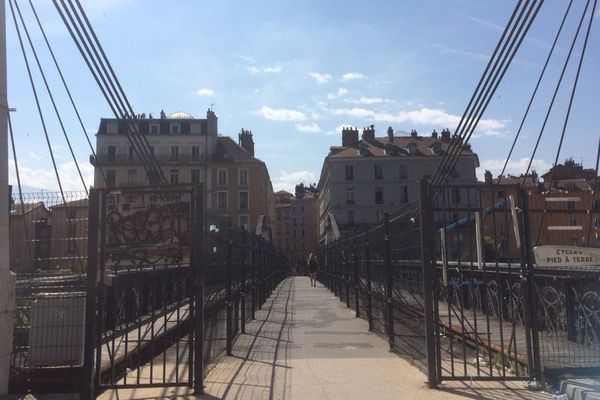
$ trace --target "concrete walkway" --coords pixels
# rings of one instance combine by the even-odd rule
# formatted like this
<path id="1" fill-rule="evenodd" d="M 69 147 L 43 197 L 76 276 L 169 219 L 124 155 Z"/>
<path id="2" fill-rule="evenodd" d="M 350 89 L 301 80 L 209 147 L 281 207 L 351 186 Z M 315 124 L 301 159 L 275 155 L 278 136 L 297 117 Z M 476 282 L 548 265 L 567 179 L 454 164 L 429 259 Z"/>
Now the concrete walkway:
<path id="1" fill-rule="evenodd" d="M 185 388 L 118 390 L 105 392 L 99 399 L 121 400 L 128 399 L 263 399 L 267 400 L 278 399 L 375 399 L 379 400 L 394 399 L 550 399 L 549 395 L 527 391 L 521 383 L 506 384 L 494 383 L 454 383 L 441 390 L 430 390 L 425 386 L 426 376 L 414 366 L 389 350 L 386 341 L 368 330 L 367 321 L 354 318 L 354 312 L 348 309 L 322 285 L 311 287 L 307 277 L 294 277 L 283 281 L 262 309 L 256 313 L 256 319 L 247 325 L 247 333 L 238 337 L 231 357 L 226 357 L 216 364 L 205 379 L 205 396 L 194 395 Z"/>

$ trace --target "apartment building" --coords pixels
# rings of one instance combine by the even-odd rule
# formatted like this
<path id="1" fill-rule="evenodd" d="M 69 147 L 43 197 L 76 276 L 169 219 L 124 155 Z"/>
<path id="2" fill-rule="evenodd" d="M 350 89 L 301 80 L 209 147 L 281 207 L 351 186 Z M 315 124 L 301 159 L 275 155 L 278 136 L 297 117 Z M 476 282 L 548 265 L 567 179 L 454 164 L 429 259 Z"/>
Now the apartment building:
<path id="1" fill-rule="evenodd" d="M 332 146 L 324 161 L 317 188 L 319 192 L 318 205 L 319 233 L 321 238 L 325 237 L 335 224 L 342 235 L 383 219 L 384 213 L 394 213 L 408 204 L 419 200 L 419 181 L 434 174 L 443 156 L 456 138 L 452 137 L 449 130 L 443 130 L 439 136 L 435 130 L 429 136 L 421 136 L 414 130 L 408 135 L 400 135 L 394 132 L 393 128 L 389 127 L 384 137 L 376 137 L 375 129 L 373 125 L 363 129 L 360 141 L 357 128 L 342 128 L 342 146 Z M 477 182 L 476 169 L 479 165 L 478 158 L 469 145 L 465 145 L 450 179 L 451 183 L 468 183 Z"/>

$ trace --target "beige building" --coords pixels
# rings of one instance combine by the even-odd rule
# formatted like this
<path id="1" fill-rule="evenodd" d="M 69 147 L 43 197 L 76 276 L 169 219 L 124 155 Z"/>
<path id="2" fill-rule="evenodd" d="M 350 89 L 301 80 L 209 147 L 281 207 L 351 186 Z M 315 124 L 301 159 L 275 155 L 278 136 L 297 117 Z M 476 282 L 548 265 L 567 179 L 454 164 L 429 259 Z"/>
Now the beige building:
<path id="1" fill-rule="evenodd" d="M 231 217 L 233 223 L 237 225 L 271 240 L 272 236 L 272 225 L 274 210 L 274 201 L 272 185 L 266 164 L 254 156 L 254 145 L 252 133 L 243 129 L 239 134 L 239 141 L 237 145 L 229 136 L 218 137 L 216 146 L 210 166 L 211 170 L 210 208 L 216 213 Z"/>
<path id="2" fill-rule="evenodd" d="M 273 242 L 290 261 L 290 265 L 296 268 L 298 273 L 303 273 L 308 255 L 316 250 L 318 243 L 317 202 L 318 195 L 315 187 L 306 187 L 302 184 L 296 186 L 295 194 L 284 191 L 275 192 L 275 217 Z"/>
<path id="3" fill-rule="evenodd" d="M 51 213 L 52 228 L 51 233 L 51 269 L 68 269 L 78 272 L 85 271 L 87 264 L 87 245 L 88 225 L 89 203 L 87 198 L 76 200 L 50 207 Z"/>
<path id="4" fill-rule="evenodd" d="M 47 270 L 50 266 L 50 259 L 51 251 L 50 247 L 51 237 L 50 211 L 45 207 L 44 202 L 39 202 L 22 204 L 18 203 L 12 204 L 9 220 L 10 256 L 10 267 L 13 272 L 18 273 L 24 273 L 33 272 L 39 269 Z"/>
<path id="5" fill-rule="evenodd" d="M 214 213 L 230 216 L 233 223 L 270 238 L 271 232 L 270 226 L 273 216 L 273 190 L 266 164 L 254 156 L 254 144 L 251 132 L 242 129 L 237 143 L 229 137 L 218 135 L 218 120 L 213 110 L 208 110 L 205 119 L 198 119 L 186 113 L 180 112 L 167 115 L 162 112 L 159 120 L 141 113 L 133 122 L 140 134 L 145 137 L 155 158 L 169 183 L 173 184 L 204 183 L 206 190 L 206 204 Z M 95 167 L 95 188 L 146 185 L 151 181 L 144 169 L 142 162 L 129 142 L 127 122 L 116 119 L 102 119 L 97 135 L 96 156 L 90 159 Z"/>
<path id="6" fill-rule="evenodd" d="M 342 133 L 342 146 L 332 146 L 324 161 L 317 189 L 319 193 L 318 208 L 320 238 L 331 238 L 336 226 L 340 234 L 354 231 L 382 219 L 385 213 L 395 213 L 408 203 L 419 200 L 419 181 L 434 174 L 441 160 L 453 141 L 449 130 L 442 131 L 441 135 L 434 131 L 428 136 L 420 136 L 413 130 L 410 135 L 396 135 L 390 126 L 385 137 L 376 137 L 374 125 L 363 129 L 362 139 L 359 140 L 357 128 L 343 128 Z M 476 169 L 479 165 L 478 157 L 467 144 L 449 181 L 456 183 L 466 183 L 477 182 Z"/>

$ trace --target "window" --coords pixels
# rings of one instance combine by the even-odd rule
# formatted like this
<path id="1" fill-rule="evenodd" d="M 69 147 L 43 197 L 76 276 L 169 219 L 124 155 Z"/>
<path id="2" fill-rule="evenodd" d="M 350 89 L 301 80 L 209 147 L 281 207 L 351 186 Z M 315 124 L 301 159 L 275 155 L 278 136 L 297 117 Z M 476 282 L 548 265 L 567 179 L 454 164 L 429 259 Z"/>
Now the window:
<path id="1" fill-rule="evenodd" d="M 117 134 L 118 132 L 118 123 L 116 122 L 109 122 L 107 123 L 106 132 L 108 134 Z"/>
<path id="2" fill-rule="evenodd" d="M 575 218 L 570 218 L 569 223 L 570 226 L 577 226 L 577 219 Z"/>
<path id="3" fill-rule="evenodd" d="M 347 221 L 346 219 L 347 224 L 353 225 L 354 224 L 354 220 L 355 212 L 353 210 L 349 210 L 348 212 L 347 210 Z"/>
<path id="4" fill-rule="evenodd" d="M 134 148 L 131 146 L 129 146 L 128 155 L 128 160 L 131 161 L 129 162 L 134 161 Z"/>
<path id="5" fill-rule="evenodd" d="M 149 125 L 149 133 L 154 135 L 159 134 L 159 130 L 160 130 L 159 124 L 153 123 Z"/>
<path id="6" fill-rule="evenodd" d="M 354 203 L 354 193 L 353 188 L 346 188 L 346 204 L 349 205 L 353 205 Z"/>
<path id="7" fill-rule="evenodd" d="M 191 175 L 190 179 L 191 183 L 200 183 L 200 170 L 196 169 L 192 169 L 191 171 Z"/>
<path id="8" fill-rule="evenodd" d="M 178 184 L 179 182 L 179 170 L 171 170 L 170 173 L 170 183 L 173 184 Z"/>
<path id="9" fill-rule="evenodd" d="M 374 179 L 379 180 L 383 179 L 383 169 L 382 165 L 374 165 Z"/>
<path id="10" fill-rule="evenodd" d="M 567 202 L 567 209 L 570 211 L 574 211 L 576 207 L 574 206 L 576 206 L 575 202 L 571 201 Z"/>
<path id="11" fill-rule="evenodd" d="M 453 203 L 457 203 L 461 202 L 460 189 L 458 188 L 453 188 L 451 192 L 451 200 Z"/>
<path id="12" fill-rule="evenodd" d="M 417 153 L 417 147 L 416 143 L 412 143 L 408 145 L 408 150 L 409 154 L 413 155 Z"/>
<path id="13" fill-rule="evenodd" d="M 242 210 L 248 210 L 249 206 L 249 192 L 247 191 L 240 191 L 239 194 L 239 209 Z"/>
<path id="14" fill-rule="evenodd" d="M 249 225 L 249 216 L 247 215 L 239 215 L 239 226 L 240 228 L 244 228 L 247 232 Z"/>
<path id="15" fill-rule="evenodd" d="M 594 226 L 596 229 L 600 229 L 600 217 L 596 216 L 598 217 L 594 217 Z"/>
<path id="16" fill-rule="evenodd" d="M 600 208 L 600 200 L 596 199 L 593 203 L 593 207 L 595 210 L 599 210 Z"/>
<path id="17" fill-rule="evenodd" d="M 348 180 L 353 180 L 354 178 L 354 170 L 352 165 L 349 165 L 345 166 L 345 179 Z"/>
<path id="18" fill-rule="evenodd" d="M 218 192 L 217 193 L 217 208 L 223 210 L 228 208 L 228 193 L 225 191 L 220 191 Z"/>
<path id="19" fill-rule="evenodd" d="M 305 229 L 302 229 L 301 232 L 301 238 L 303 238 L 304 240 L 305 236 Z"/>
<path id="20" fill-rule="evenodd" d="M 191 126 L 191 134 L 195 135 L 199 135 L 202 133 L 201 130 L 201 124 L 196 123 L 192 123 Z"/>
<path id="21" fill-rule="evenodd" d="M 127 175 L 127 184 L 130 185 L 135 185 L 137 182 L 137 170 L 128 170 Z"/>
<path id="22" fill-rule="evenodd" d="M 375 193 L 375 204 L 383 204 L 384 202 L 384 197 L 383 188 L 381 187 L 376 187 L 375 190 L 374 195 Z"/>
<path id="23" fill-rule="evenodd" d="M 178 161 L 179 159 L 179 147 L 177 146 L 171 146 L 170 159 L 170 161 Z"/>
<path id="24" fill-rule="evenodd" d="M 375 215 L 376 221 L 379 221 L 383 219 L 384 218 L 384 214 L 382 210 L 378 209 L 376 210 L 375 211 Z"/>
<path id="25" fill-rule="evenodd" d="M 191 160 L 194 161 L 199 161 L 200 159 L 200 147 L 198 146 L 192 146 L 191 149 Z"/>
<path id="26" fill-rule="evenodd" d="M 173 134 L 179 134 L 180 132 L 180 125 L 177 123 L 172 123 L 170 127 L 170 133 Z"/>
<path id="27" fill-rule="evenodd" d="M 116 161 L 116 146 L 109 145 L 108 147 L 107 145 L 107 160 L 112 162 Z"/>
<path id="28" fill-rule="evenodd" d="M 116 186 L 116 171 L 114 170 L 106 170 L 106 187 L 111 188 Z"/>
<path id="29" fill-rule="evenodd" d="M 220 186 L 227 186 L 227 170 L 225 169 L 218 169 L 217 174 L 218 172 L 217 183 Z"/>
<path id="30" fill-rule="evenodd" d="M 399 169 L 398 167 L 399 172 L 399 176 L 398 174 L 399 179 L 407 179 L 407 166 L 404 164 L 399 164 Z"/>
<path id="31" fill-rule="evenodd" d="M 238 171 L 238 184 L 241 186 L 247 186 L 248 184 L 248 169 L 244 168 L 240 168 Z"/>
<path id="32" fill-rule="evenodd" d="M 497 197 L 500 198 L 504 198 L 505 196 L 505 192 L 503 191 L 498 191 L 497 193 Z"/>
<path id="33" fill-rule="evenodd" d="M 408 186 L 404 185 L 401 185 L 401 200 L 403 203 L 407 203 L 409 201 L 408 198 Z"/>

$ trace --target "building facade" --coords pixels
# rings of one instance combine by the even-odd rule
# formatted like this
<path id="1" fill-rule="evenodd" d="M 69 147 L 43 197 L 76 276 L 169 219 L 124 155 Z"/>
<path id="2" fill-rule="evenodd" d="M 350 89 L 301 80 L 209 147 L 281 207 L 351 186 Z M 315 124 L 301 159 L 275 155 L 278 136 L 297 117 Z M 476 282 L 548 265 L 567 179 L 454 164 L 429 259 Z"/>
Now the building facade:
<path id="1" fill-rule="evenodd" d="M 207 110 L 206 118 L 198 119 L 186 113 L 180 112 L 167 115 L 162 112 L 159 119 L 141 114 L 131 122 L 117 119 L 101 119 L 96 141 L 96 155 L 90 158 L 95 168 L 94 186 L 98 188 L 108 187 L 140 186 L 149 184 L 153 178 L 146 173 L 142 162 L 130 140 L 128 123 L 133 123 L 138 132 L 148 143 L 150 150 L 169 184 L 194 184 L 201 183 L 205 184 L 206 206 L 217 214 L 229 216 L 234 224 L 243 226 L 266 237 L 270 237 L 270 226 L 273 216 L 273 190 L 266 164 L 254 156 L 254 144 L 251 132 L 242 129 L 238 143 L 226 136 L 218 136 L 218 120 L 213 110 Z"/>
<path id="2" fill-rule="evenodd" d="M 275 192 L 275 215 L 273 240 L 275 244 L 288 259 L 296 273 L 304 274 L 307 258 L 310 253 L 314 253 L 318 245 L 317 199 L 319 195 L 314 187 L 306 187 L 302 184 L 296 186 L 294 194 L 284 191 Z"/>
<path id="3" fill-rule="evenodd" d="M 210 208 L 216 213 L 229 216 L 234 224 L 271 240 L 272 236 L 272 225 L 274 210 L 274 198 L 272 185 L 266 164 L 254 156 L 254 144 L 251 131 L 242 130 L 239 134 L 237 144 L 229 137 L 218 137 L 216 146 L 210 166 L 211 170 Z"/>
<path id="4" fill-rule="evenodd" d="M 364 128 L 360 141 L 357 128 L 343 128 L 342 133 L 342 146 L 333 146 L 324 161 L 318 186 L 319 196 L 318 205 L 319 233 L 321 238 L 328 237 L 329 231 L 337 226 L 341 235 L 382 219 L 385 213 L 394 213 L 410 203 L 418 201 L 420 193 L 419 181 L 434 174 L 443 156 L 454 139 L 448 130 L 442 131 L 441 135 L 434 131 L 430 136 L 420 136 L 413 130 L 409 136 L 398 136 L 390 126 L 385 137 L 376 137 L 374 125 Z M 452 175 L 451 183 L 468 183 L 477 182 L 476 169 L 479 165 L 478 156 L 466 145 Z"/>

